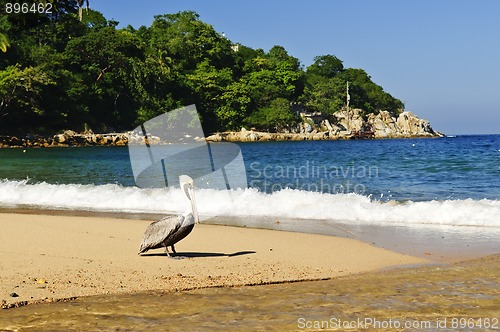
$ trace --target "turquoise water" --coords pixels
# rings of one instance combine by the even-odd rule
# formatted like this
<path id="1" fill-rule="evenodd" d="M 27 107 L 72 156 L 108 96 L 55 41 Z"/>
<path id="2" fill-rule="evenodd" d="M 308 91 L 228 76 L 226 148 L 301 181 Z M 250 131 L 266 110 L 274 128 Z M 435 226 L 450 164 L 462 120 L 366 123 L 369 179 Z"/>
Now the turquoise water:
<path id="1" fill-rule="evenodd" d="M 365 195 L 372 195 L 383 200 L 409 200 L 484 199 L 500 199 L 500 134 L 486 136 L 462 136 L 450 138 L 347 141 L 292 142 L 253 144 L 243 144 L 242 148 L 250 181 L 262 189 L 270 189 L 273 185 L 297 189 L 318 189 L 330 193 L 341 193 L 354 192 Z M 281 176 L 280 168 L 285 168 L 295 165 L 296 177 L 293 171 L 283 172 L 286 176 Z M 268 173 L 277 175 L 263 179 L 263 167 L 268 167 Z M 302 166 L 303 176 L 298 174 Z"/>
<path id="2" fill-rule="evenodd" d="M 346 193 L 353 192 L 378 198 L 400 200 L 492 199 L 500 199 L 500 135 L 486 135 L 431 139 L 410 139 L 347 141 L 320 141 L 239 143 L 245 162 L 249 187 L 253 187 L 268 193 L 286 188 L 333 193 Z M 125 186 L 135 186 L 129 159 L 128 149 L 123 147 L 83 147 L 75 148 L 28 149 L 25 153 L 20 149 L 0 149 L 0 179 L 19 180 L 29 179 L 29 183 L 46 182 L 52 184 L 118 184 Z"/>
<path id="3" fill-rule="evenodd" d="M 20 149 L 0 149 L 0 179 L 19 180 L 29 179 L 29 183 L 45 182 L 53 184 L 90 184 L 99 185 L 113 183 L 129 186 L 135 185 L 130 164 L 128 149 L 124 147 L 79 147 L 77 148 L 41 148 L 24 150 Z"/>
<path id="4" fill-rule="evenodd" d="M 246 170 L 247 188 L 234 189 L 228 197 L 223 190 L 202 189 L 196 194 L 200 213 L 213 216 L 312 219 L 355 224 L 402 224 L 406 225 L 429 224 L 456 226 L 500 227 L 500 135 L 447 137 L 435 139 L 406 139 L 351 141 L 319 141 L 239 143 Z M 182 205 L 175 188 L 138 188 L 135 183 L 127 147 L 82 147 L 76 148 L 23 149 L 0 149 L 0 207 L 27 207 L 40 209 L 59 209 L 153 213 L 179 213 Z"/>

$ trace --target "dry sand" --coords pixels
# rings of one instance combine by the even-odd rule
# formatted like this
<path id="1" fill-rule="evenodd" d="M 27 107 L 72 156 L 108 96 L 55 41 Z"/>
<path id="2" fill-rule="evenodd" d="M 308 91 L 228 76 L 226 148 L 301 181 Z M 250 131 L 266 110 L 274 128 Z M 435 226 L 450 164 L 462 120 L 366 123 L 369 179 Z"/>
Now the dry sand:
<path id="1" fill-rule="evenodd" d="M 241 285 L 331 278 L 403 265 L 426 264 L 426 260 L 389 251 L 356 240 L 320 235 L 278 231 L 198 224 L 187 238 L 176 245 L 177 252 L 185 259 L 169 259 L 161 249 L 148 252 L 145 256 L 138 256 L 137 252 L 143 233 L 150 221 L 93 217 L 0 213 L 0 300 L 4 306 L 21 301 L 49 300 L 100 294 L 134 292 L 148 290 L 179 290 L 203 287 Z M 19 296 L 12 297 L 12 292 Z"/>

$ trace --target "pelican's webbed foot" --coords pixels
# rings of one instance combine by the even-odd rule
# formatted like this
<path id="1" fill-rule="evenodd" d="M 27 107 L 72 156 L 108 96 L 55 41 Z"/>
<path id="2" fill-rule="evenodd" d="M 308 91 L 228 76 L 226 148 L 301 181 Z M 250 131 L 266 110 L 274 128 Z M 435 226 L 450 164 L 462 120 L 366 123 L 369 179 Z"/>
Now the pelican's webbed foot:
<path id="1" fill-rule="evenodd" d="M 189 257 L 182 256 L 178 256 L 176 251 L 173 245 L 171 246 L 172 252 L 176 255 L 174 256 L 170 256 L 171 258 L 179 260 L 184 259 Z"/>

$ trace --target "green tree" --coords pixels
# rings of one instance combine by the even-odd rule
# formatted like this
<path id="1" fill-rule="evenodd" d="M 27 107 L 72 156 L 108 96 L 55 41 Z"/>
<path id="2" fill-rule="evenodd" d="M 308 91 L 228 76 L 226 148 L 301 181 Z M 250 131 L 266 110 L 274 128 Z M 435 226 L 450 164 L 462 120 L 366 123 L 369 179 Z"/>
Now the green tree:
<path id="1" fill-rule="evenodd" d="M 132 59 L 132 71 L 127 79 L 127 83 L 130 93 L 137 107 L 137 122 L 133 125 L 137 125 L 163 113 L 182 106 L 181 102 L 177 100 L 173 97 L 173 91 L 177 89 L 171 66 L 171 59 L 161 51 L 156 54 L 147 54 L 144 59 L 140 57 Z"/>
<path id="2" fill-rule="evenodd" d="M 244 121 L 247 126 L 270 131 L 279 132 L 290 129 L 300 121 L 300 117 L 296 113 L 291 110 L 290 103 L 287 99 L 281 98 L 277 98 L 272 100 L 269 106 L 261 108 L 253 113 Z"/>
<path id="3" fill-rule="evenodd" d="M 188 104 L 195 103 L 201 115 L 204 127 L 209 130 L 215 130 L 218 122 L 215 110 L 219 107 L 220 96 L 233 81 L 234 74 L 232 69 L 236 64 L 236 57 L 231 47 L 231 42 L 220 34 L 215 31 L 212 26 L 201 21 L 196 13 L 188 11 L 175 14 L 158 15 L 149 29 L 139 29 L 138 34 L 145 45 L 146 58 L 165 59 L 169 70 L 168 75 L 163 75 L 159 82 L 165 82 L 162 88 L 155 87 L 150 84 L 142 84 L 154 99 L 160 99 L 168 96 L 181 104 Z M 151 106 L 143 105 L 143 112 Z M 154 113 L 154 109 L 143 113 Z"/>
<path id="4" fill-rule="evenodd" d="M 210 64 L 209 58 L 198 64 L 195 70 L 185 75 L 185 85 L 190 89 L 192 102 L 196 104 L 199 111 L 202 117 L 202 121 L 207 130 L 215 130 L 218 123 L 224 126 L 232 126 L 232 120 L 225 124 L 223 120 L 217 118 L 223 114 L 218 112 L 218 108 L 222 106 L 220 103 L 222 94 L 227 92 L 227 88 L 233 81 L 233 71 L 229 68 L 218 69 Z"/>
<path id="5" fill-rule="evenodd" d="M 363 69 L 358 69 L 348 68 L 339 75 L 339 78 L 345 81 L 349 81 L 351 99 L 350 104 L 354 107 L 362 109 L 364 111 L 363 115 L 367 115 L 369 113 L 377 113 L 381 110 L 388 110 L 392 115 L 397 116 L 404 108 L 404 104 L 399 100 L 395 98 L 383 90 L 383 88 L 373 82 L 368 74 Z"/>
<path id="6" fill-rule="evenodd" d="M 82 90 L 80 94 L 84 99 L 88 112 L 88 118 L 85 122 L 95 127 L 104 129 L 109 126 L 126 127 L 136 119 L 135 110 L 128 107 L 130 96 L 129 81 L 133 68 L 133 59 L 141 56 L 140 41 L 130 32 L 123 30 L 116 30 L 114 26 L 106 26 L 99 28 L 92 29 L 83 36 L 69 41 L 65 51 L 65 55 L 70 69 L 78 77 L 76 81 Z M 125 107 L 120 110 L 119 105 Z"/>
<path id="7" fill-rule="evenodd" d="M 155 19 L 148 32 L 150 37 L 149 41 L 150 51 L 154 52 L 159 51 L 164 51 L 173 61 L 175 70 L 182 71 L 196 70 L 197 64 L 207 59 L 211 65 L 218 69 L 234 65 L 234 57 L 230 41 L 215 31 L 212 26 L 199 20 L 199 15 L 191 11 L 187 11 L 174 14 L 168 14 L 155 16 Z"/>
<path id="8" fill-rule="evenodd" d="M 261 54 L 257 53 L 255 58 L 252 61 L 255 67 L 242 77 L 243 82 L 248 86 L 252 103 L 252 109 L 256 110 L 270 105 L 271 101 L 277 98 L 282 98 L 292 101 L 302 94 L 303 90 L 303 73 L 300 68 L 300 62 L 295 58 L 288 55 L 285 49 L 281 46 L 275 46 L 266 54 Z"/>
<path id="9" fill-rule="evenodd" d="M 386 109 L 396 115 L 404 107 L 403 103 L 386 92 L 361 69 L 344 68 L 341 60 L 331 54 L 316 57 L 313 64 L 304 70 L 298 59 L 290 55 L 283 46 L 274 46 L 268 52 L 238 44 L 238 50 L 232 49 L 233 43 L 210 25 L 200 20 L 198 14 L 191 11 L 156 16 L 150 27 L 117 29 L 118 22 L 108 20 L 99 12 L 91 10 L 81 15 L 87 0 L 41 0 L 53 4 L 53 14 L 31 13 L 0 16 L 0 110 L 2 127 L 16 126 L 28 129 L 46 126 L 51 132 L 64 128 L 81 130 L 86 123 L 94 130 L 110 128 L 129 129 L 160 114 L 191 103 L 196 103 L 206 132 L 238 129 L 243 125 L 255 126 L 267 130 L 285 130 L 300 120 L 290 109 L 290 103 L 299 101 L 309 109 L 330 114 L 340 110 L 345 104 L 346 93 L 345 89 L 346 81 L 350 82 L 351 106 L 365 109 L 365 113 Z M 0 8 L 4 8 L 7 0 L 0 0 Z"/>
<path id="10" fill-rule="evenodd" d="M 332 114 L 340 110 L 345 105 L 346 97 L 346 82 L 342 79 L 335 77 L 332 78 L 319 80 L 313 84 L 307 85 L 303 95 L 301 98 L 307 109 L 314 111 L 318 111 L 327 114 Z"/>
<path id="11" fill-rule="evenodd" d="M 332 78 L 336 76 L 344 70 L 343 62 L 334 55 L 325 55 L 321 56 L 314 57 L 314 63 L 307 68 L 307 75 L 316 75 L 327 78 Z"/>
<path id="12" fill-rule="evenodd" d="M 0 33 L 0 49 L 3 53 L 7 52 L 8 47 L 10 47 L 10 44 L 6 35 L 2 33 Z"/>
<path id="13" fill-rule="evenodd" d="M 216 121 L 214 130 L 220 129 L 225 130 L 238 130 L 244 119 L 249 114 L 249 106 L 251 102 L 251 99 L 248 87 L 243 81 L 237 81 L 239 82 L 234 82 L 227 86 L 222 93 L 217 98 L 218 107 L 215 109 Z"/>
<path id="14" fill-rule="evenodd" d="M 40 102 L 39 97 L 43 87 L 54 83 L 42 69 L 38 68 L 29 67 L 22 69 L 17 65 L 15 66 L 10 66 L 0 72 L 0 121 L 8 124 L 3 129 L 8 132 L 19 126 L 34 125 L 37 119 L 44 114 L 44 110 L 38 106 Z M 29 123 L 22 123 L 26 121 Z"/>
<path id="15" fill-rule="evenodd" d="M 341 110 L 346 104 L 346 85 L 349 81 L 350 106 L 353 108 L 358 108 L 362 109 L 365 116 L 369 113 L 376 113 L 382 110 L 387 110 L 396 116 L 404 107 L 403 103 L 386 92 L 379 85 L 375 84 L 364 70 L 349 68 L 345 69 L 341 60 L 332 55 L 323 55 L 315 58 L 313 64 L 306 69 L 306 85 L 303 95 L 299 98 L 306 106 L 309 110 L 320 111 L 327 114 L 332 114 Z"/>

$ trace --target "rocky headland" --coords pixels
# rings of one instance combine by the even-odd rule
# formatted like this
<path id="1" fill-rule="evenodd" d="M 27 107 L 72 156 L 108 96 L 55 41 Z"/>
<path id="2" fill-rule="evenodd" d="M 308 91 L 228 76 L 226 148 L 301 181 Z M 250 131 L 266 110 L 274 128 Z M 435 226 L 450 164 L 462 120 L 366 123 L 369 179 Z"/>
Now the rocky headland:
<path id="1" fill-rule="evenodd" d="M 216 133 L 206 138 L 207 141 L 214 142 L 226 141 L 235 142 L 268 141 L 284 141 L 321 140 L 396 138 L 418 138 L 423 137 L 430 138 L 443 136 L 443 134 L 433 130 L 428 120 L 422 119 L 410 112 L 401 112 L 398 117 L 392 116 L 388 111 L 381 111 L 376 115 L 372 113 L 368 115 L 366 119 L 362 116 L 362 110 L 358 109 L 353 109 L 348 112 L 339 112 L 333 115 L 333 120 L 323 119 L 316 114 L 307 114 L 303 115 L 304 121 L 299 124 L 296 128 L 292 128 L 289 132 L 279 133 L 260 132 L 243 128 L 238 132 L 224 132 Z"/>
<path id="2" fill-rule="evenodd" d="M 205 138 L 208 142 L 220 142 L 224 141 L 233 142 L 278 141 L 327 140 L 356 139 L 403 138 L 426 137 L 430 138 L 444 136 L 441 133 L 434 131 L 428 121 L 420 118 L 410 112 L 401 112 L 397 118 L 386 111 L 381 111 L 377 114 L 370 114 L 366 117 L 362 117 L 362 109 L 353 109 L 348 112 L 339 112 L 333 115 L 333 119 L 329 120 L 315 114 L 305 114 L 301 123 L 286 132 L 261 132 L 252 129 L 248 130 L 243 128 L 239 131 L 223 132 L 215 133 Z M 10 136 L 0 136 L 0 148 L 17 147 L 57 147 L 80 146 L 125 146 L 130 142 L 142 142 L 143 136 L 133 132 L 115 133 L 94 133 L 90 131 L 81 134 L 71 130 L 67 130 L 62 133 L 51 136 L 29 135 L 24 137 Z M 169 142 L 162 142 L 160 138 L 152 136 L 148 138 L 148 143 L 153 145 Z"/>
<path id="3" fill-rule="evenodd" d="M 77 133 L 71 130 L 67 130 L 62 133 L 51 136 L 31 135 L 26 135 L 25 137 L 11 136 L 0 136 L 0 148 L 17 147 L 31 147 L 35 148 L 52 147 L 87 146 L 124 146 L 128 144 L 128 133 L 114 133 L 96 134 L 91 132 L 83 133 Z"/>

